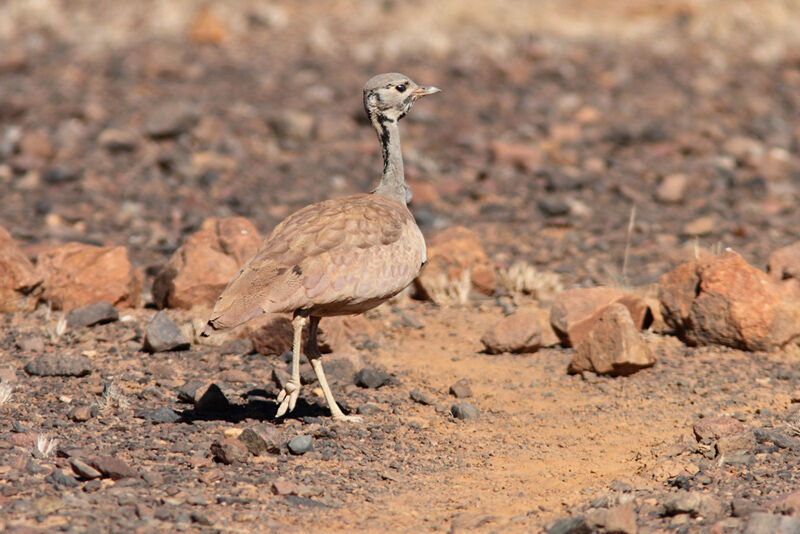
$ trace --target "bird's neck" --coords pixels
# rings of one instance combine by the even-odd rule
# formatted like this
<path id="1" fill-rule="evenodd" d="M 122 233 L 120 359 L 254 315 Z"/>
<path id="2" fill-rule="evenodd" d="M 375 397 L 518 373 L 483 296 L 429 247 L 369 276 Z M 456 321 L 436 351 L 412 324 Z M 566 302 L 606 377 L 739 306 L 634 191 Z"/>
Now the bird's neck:
<path id="1" fill-rule="evenodd" d="M 382 153 L 384 164 L 381 180 L 374 192 L 381 195 L 394 199 L 405 205 L 407 198 L 407 188 L 405 184 L 403 162 L 398 125 L 397 121 L 376 115 L 370 118 L 377 132 L 382 148 Z"/>

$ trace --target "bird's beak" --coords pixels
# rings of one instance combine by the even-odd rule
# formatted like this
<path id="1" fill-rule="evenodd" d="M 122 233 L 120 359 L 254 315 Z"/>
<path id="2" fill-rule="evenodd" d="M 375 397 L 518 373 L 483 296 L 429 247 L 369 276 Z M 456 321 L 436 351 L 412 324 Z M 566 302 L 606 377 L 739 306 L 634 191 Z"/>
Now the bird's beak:
<path id="1" fill-rule="evenodd" d="M 428 95 L 440 92 L 441 90 L 434 86 L 430 86 L 426 87 L 419 87 L 413 91 L 413 95 L 418 98 L 419 97 Z"/>

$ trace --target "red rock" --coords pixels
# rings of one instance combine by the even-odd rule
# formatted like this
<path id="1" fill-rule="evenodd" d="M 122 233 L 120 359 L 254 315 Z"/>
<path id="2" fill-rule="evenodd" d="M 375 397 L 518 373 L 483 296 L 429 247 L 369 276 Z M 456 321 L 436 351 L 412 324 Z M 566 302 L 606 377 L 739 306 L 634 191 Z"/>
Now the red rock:
<path id="1" fill-rule="evenodd" d="M 541 347 L 541 329 L 536 315 L 522 312 L 510 315 L 504 318 L 487 331 L 480 340 L 489 354 L 497 354 L 507 352 L 519 353 L 534 352 Z"/>
<path id="2" fill-rule="evenodd" d="M 593 288 L 577 288 L 564 291 L 557 296 L 550 313 L 550 323 L 564 346 L 576 346 L 586 337 L 593 326 L 609 305 L 618 302 L 626 306 L 635 325 L 639 328 L 646 328 L 651 324 L 653 316 L 645 300 L 640 296 L 617 289 L 606 287 L 597 287 Z"/>
<path id="3" fill-rule="evenodd" d="M 325 354 L 330 353 L 335 353 L 343 357 L 359 353 L 353 345 L 353 340 L 360 336 L 373 337 L 375 334 L 373 326 L 364 317 L 360 316 L 341 316 L 327 317 L 320 321 L 318 339 L 320 351 Z M 271 314 L 266 318 L 261 319 L 263 325 L 249 334 L 254 349 L 261 354 L 268 355 L 281 354 L 286 351 L 292 350 L 293 332 L 290 314 Z M 303 333 L 303 341 L 304 347 L 308 337 L 307 327 Z M 359 361 L 353 360 L 353 364 L 357 365 Z"/>
<path id="4" fill-rule="evenodd" d="M 768 267 L 767 272 L 776 280 L 794 279 L 800 280 L 800 241 L 790 245 L 776 250 L 770 254 L 768 261 Z"/>
<path id="5" fill-rule="evenodd" d="M 588 334 L 576 347 L 576 353 L 568 368 L 568 372 L 572 374 L 588 370 L 599 374 L 617 376 L 627 376 L 643 368 L 652 366 L 655 362 L 655 358 L 650 349 L 641 336 L 639 327 L 635 325 L 626 306 L 620 302 L 608 305 L 592 327 Z"/>
<path id="6" fill-rule="evenodd" d="M 659 282 L 659 295 L 665 322 L 674 329 L 679 337 L 689 345 L 719 344 L 747 350 L 772 350 L 783 346 L 800 337 L 800 305 L 792 299 L 785 298 L 784 290 L 765 273 L 749 265 L 735 252 L 729 250 L 721 254 L 681 265 L 672 271 L 663 275 Z"/>
<path id="7" fill-rule="evenodd" d="M 635 507 L 633 502 L 628 502 L 610 508 L 606 511 L 604 527 L 604 532 L 622 534 L 637 534 L 636 514 Z"/>
<path id="8" fill-rule="evenodd" d="M 46 250 L 38 255 L 37 267 L 44 280 L 44 292 L 41 299 L 51 302 L 54 309 L 70 310 L 106 300 L 118 309 L 138 306 L 140 302 L 141 286 L 141 278 L 130 262 L 127 249 L 123 247 L 101 247 L 72 242 Z"/>
<path id="9" fill-rule="evenodd" d="M 800 518 L 800 490 L 796 490 L 779 498 L 771 503 L 770 508 L 772 511 L 776 513 Z"/>
<path id="10" fill-rule="evenodd" d="M 34 310 L 42 292 L 42 279 L 33 265 L 22 252 L 10 235 L 4 228 L 0 227 L 0 313 L 29 312 Z"/>
<path id="11" fill-rule="evenodd" d="M 117 480 L 124 478 L 136 478 L 140 475 L 124 461 L 114 456 L 92 456 L 88 458 L 87 463 L 92 467 L 101 473 L 105 477 Z"/>
<path id="12" fill-rule="evenodd" d="M 687 174 L 678 173 L 665 176 L 657 188 L 655 195 L 656 199 L 664 203 L 679 203 L 683 201 L 689 181 Z"/>
<path id="13" fill-rule="evenodd" d="M 230 465 L 236 463 L 243 463 L 247 461 L 250 453 L 246 446 L 240 440 L 233 438 L 226 438 L 212 443 L 210 450 L 216 459 L 223 464 Z"/>
<path id="14" fill-rule="evenodd" d="M 261 238 L 258 231 L 250 221 L 242 217 L 233 217 L 224 219 L 211 218 L 204 221 L 200 230 L 188 238 L 184 244 L 176 251 L 156 277 L 153 284 L 153 295 L 157 307 L 189 309 L 197 306 L 211 307 L 232 278 L 238 273 L 241 267 L 257 250 L 261 243 Z"/>
<path id="15" fill-rule="evenodd" d="M 704 418 L 694 424 L 693 429 L 695 435 L 698 441 L 705 439 L 709 439 L 716 440 L 725 436 L 731 436 L 742 432 L 746 429 L 741 422 L 729 416 L 719 416 L 717 417 Z"/>
<path id="16" fill-rule="evenodd" d="M 476 233 L 464 227 L 455 226 L 441 232 L 429 240 L 427 252 L 428 262 L 414 283 L 421 298 L 432 300 L 438 304 L 456 304 L 465 302 L 472 287 L 482 294 L 492 295 L 497 287 L 497 275 Z"/>

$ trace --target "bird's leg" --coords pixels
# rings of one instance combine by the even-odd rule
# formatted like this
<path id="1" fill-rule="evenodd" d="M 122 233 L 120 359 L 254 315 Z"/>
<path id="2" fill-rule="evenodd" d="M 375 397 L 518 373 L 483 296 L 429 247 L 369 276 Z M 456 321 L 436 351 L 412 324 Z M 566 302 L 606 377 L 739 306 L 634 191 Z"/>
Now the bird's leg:
<path id="1" fill-rule="evenodd" d="M 280 404 L 275 417 L 280 417 L 289 412 L 294 410 L 299 394 L 301 386 L 300 378 L 299 365 L 302 337 L 302 331 L 307 318 L 301 315 L 297 315 L 292 319 L 293 333 L 292 370 L 290 379 L 285 385 L 283 389 L 278 395 L 277 400 Z"/>
<path id="2" fill-rule="evenodd" d="M 317 335 L 318 325 L 320 318 L 312 316 L 310 321 L 309 330 L 309 335 L 306 347 L 306 354 L 310 362 L 322 389 L 333 419 L 341 421 L 359 422 L 363 422 L 363 418 L 357 416 L 345 415 L 336 402 L 326 378 L 324 371 L 320 352 L 317 341 Z"/>

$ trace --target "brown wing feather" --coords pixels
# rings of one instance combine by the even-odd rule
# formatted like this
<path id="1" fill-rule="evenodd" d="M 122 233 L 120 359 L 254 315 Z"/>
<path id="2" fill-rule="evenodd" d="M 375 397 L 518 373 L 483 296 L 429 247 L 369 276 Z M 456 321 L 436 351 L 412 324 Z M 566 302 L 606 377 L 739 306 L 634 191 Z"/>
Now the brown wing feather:
<path id="1" fill-rule="evenodd" d="M 424 240 L 407 208 L 396 201 L 377 195 L 362 194 L 313 204 L 288 217 L 276 227 L 253 258 L 247 263 L 218 299 L 210 323 L 216 329 L 233 327 L 263 313 L 293 311 L 302 309 L 321 316 L 364 311 L 399 292 L 413 280 L 424 260 L 425 250 Z"/>

